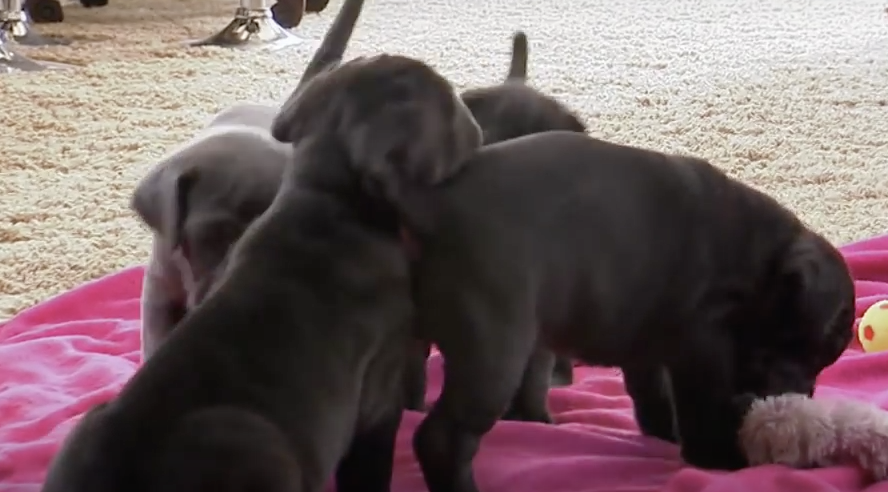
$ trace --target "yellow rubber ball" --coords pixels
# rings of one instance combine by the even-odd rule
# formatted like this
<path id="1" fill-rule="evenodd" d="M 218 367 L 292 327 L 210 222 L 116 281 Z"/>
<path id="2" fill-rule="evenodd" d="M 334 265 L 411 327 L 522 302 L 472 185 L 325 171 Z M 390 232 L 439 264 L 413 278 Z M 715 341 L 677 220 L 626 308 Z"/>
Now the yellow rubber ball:
<path id="1" fill-rule="evenodd" d="M 878 352 L 888 350 L 888 300 L 884 300 L 875 303 L 867 309 L 862 317 L 858 326 L 858 337 L 865 352 Z"/>

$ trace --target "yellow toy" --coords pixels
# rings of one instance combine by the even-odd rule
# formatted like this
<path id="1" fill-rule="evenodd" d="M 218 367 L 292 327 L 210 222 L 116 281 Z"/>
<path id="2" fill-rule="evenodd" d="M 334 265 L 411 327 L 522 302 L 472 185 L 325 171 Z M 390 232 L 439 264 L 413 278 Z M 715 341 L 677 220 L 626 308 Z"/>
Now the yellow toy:
<path id="1" fill-rule="evenodd" d="M 858 338 L 865 352 L 873 352 L 888 351 L 888 300 L 884 300 L 875 303 L 867 309 L 862 317 L 858 326 Z"/>

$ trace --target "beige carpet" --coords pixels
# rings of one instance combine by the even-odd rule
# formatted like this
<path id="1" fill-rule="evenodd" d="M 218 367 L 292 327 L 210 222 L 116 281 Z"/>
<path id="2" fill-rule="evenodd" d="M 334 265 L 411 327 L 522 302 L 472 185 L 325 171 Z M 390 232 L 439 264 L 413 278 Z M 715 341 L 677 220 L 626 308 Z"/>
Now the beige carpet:
<path id="1" fill-rule="evenodd" d="M 838 244 L 888 231 L 888 17 L 885 0 L 809 0 L 805 1 L 577 0 L 369 0 L 350 54 L 384 51 L 407 53 L 430 61 L 462 87 L 491 83 L 504 74 L 511 30 L 525 28 L 532 42 L 531 73 L 534 83 L 578 109 L 598 135 L 620 142 L 700 155 L 713 160 L 734 175 L 775 194 Z M 126 208 L 134 184 L 162 154 L 187 139 L 215 111 L 238 100 L 275 101 L 284 96 L 308 55 L 307 47 L 260 56 L 217 49 L 182 49 L 177 42 L 209 34 L 227 23 L 235 5 L 230 1 L 186 0 L 112 0 L 109 7 L 89 10 L 69 5 L 64 24 L 38 27 L 41 32 L 73 39 L 71 47 L 29 49 L 31 56 L 83 65 L 71 72 L 5 75 L 0 80 L 0 320 L 77 284 L 146 260 L 149 236 Z M 335 0 L 324 14 L 308 18 L 300 30 L 308 38 L 319 38 L 340 4 Z"/>

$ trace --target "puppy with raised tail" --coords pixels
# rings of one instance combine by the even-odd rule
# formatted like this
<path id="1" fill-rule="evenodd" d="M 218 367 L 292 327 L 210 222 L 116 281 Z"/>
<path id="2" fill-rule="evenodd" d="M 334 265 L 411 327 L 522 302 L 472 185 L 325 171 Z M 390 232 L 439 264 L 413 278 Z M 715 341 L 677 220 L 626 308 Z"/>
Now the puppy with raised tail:
<path id="1" fill-rule="evenodd" d="M 228 251 L 250 223 L 269 206 L 280 184 L 283 168 L 292 161 L 292 147 L 270 138 L 269 127 L 279 108 L 253 103 L 239 103 L 217 114 L 206 129 L 189 142 L 166 157 L 137 185 L 131 200 L 131 207 L 139 218 L 152 231 L 152 251 L 146 268 L 141 303 L 143 359 L 148 359 L 189 310 L 200 301 L 223 268 Z M 300 83 L 338 63 L 342 58 L 363 6 L 363 0 L 346 0 L 303 74 Z"/>
<path id="2" fill-rule="evenodd" d="M 464 91 L 460 96 L 482 130 L 485 145 L 546 131 L 561 130 L 586 133 L 587 127 L 574 112 L 557 100 L 528 85 L 529 42 L 526 33 L 517 30 L 512 36 L 512 54 L 507 76 L 501 84 Z M 552 371 L 551 384 L 558 386 L 570 385 L 573 381 L 573 363 L 570 358 L 562 355 L 554 355 L 544 349 L 539 350 L 525 375 L 525 385 L 545 386 L 550 366 Z M 506 417 L 522 420 L 548 420 L 548 414 L 542 415 L 535 408 L 529 407 L 519 398 L 510 409 Z"/>
<path id="3" fill-rule="evenodd" d="M 404 141 L 387 139 L 390 115 L 427 133 L 411 135 L 416 157 L 462 160 L 481 145 L 480 132 L 447 81 L 431 69 L 401 71 L 404 62 L 396 56 L 352 62 L 319 77 L 320 83 L 297 89 L 295 98 L 347 117 L 339 122 L 358 131 L 362 153 L 356 155 L 323 125 L 295 141 L 292 162 L 286 166 L 280 188 L 268 210 L 253 222 L 233 248 L 225 269 L 204 300 L 191 311 L 113 400 L 92 410 L 66 440 L 53 462 L 42 492 L 110 492 L 241 491 L 320 492 L 334 475 L 338 492 L 387 492 L 390 487 L 396 433 L 402 416 L 402 376 L 413 334 L 410 262 L 401 243 L 398 214 L 357 171 L 400 148 Z M 350 104 L 353 99 L 314 99 L 314 88 L 326 85 L 365 89 L 367 109 L 380 118 L 370 121 Z M 422 106 L 374 96 L 391 88 L 422 88 L 427 102 Z M 379 99 L 390 103 L 384 108 L 373 106 Z"/>
<path id="4" fill-rule="evenodd" d="M 681 443 L 681 454 L 689 464 L 707 468 L 736 469 L 748 464 L 736 440 L 743 416 L 733 403 L 733 396 L 747 392 L 760 396 L 790 392 L 811 394 L 817 374 L 837 359 L 850 340 L 854 314 L 854 284 L 838 250 L 774 199 L 730 177 L 704 160 L 604 142 L 576 132 L 551 131 L 488 145 L 463 160 L 455 145 L 441 152 L 421 137 L 452 126 L 459 112 L 433 113 L 441 119 L 415 120 L 385 108 L 394 102 L 428 108 L 428 87 L 388 89 L 383 75 L 373 84 L 309 84 L 312 96 L 289 101 L 271 129 L 275 139 L 294 142 L 324 127 L 347 148 L 365 181 L 395 206 L 421 251 L 413 268 L 417 329 L 439 347 L 446 362 L 442 394 L 415 434 L 414 447 L 430 492 L 476 492 L 471 463 L 481 440 L 522 388 L 523 374 L 538 343 L 590 364 L 621 367 L 643 432 Z M 338 122 L 357 114 L 367 123 L 345 127 Z M 394 70 L 388 77 L 403 77 L 419 63 Z M 340 103 L 332 110 L 319 104 L 332 96 Z M 370 90 L 376 96 L 373 105 L 363 104 Z"/>
<path id="5" fill-rule="evenodd" d="M 461 94 L 461 98 L 468 107 L 483 131 L 485 145 L 536 133 L 554 130 L 562 130 L 586 133 L 586 126 L 571 110 L 554 98 L 543 93 L 528 85 L 528 59 L 529 51 L 527 35 L 522 31 L 516 31 L 512 38 L 512 55 L 507 76 L 501 84 L 485 87 L 466 90 Z"/>
<path id="6" fill-rule="evenodd" d="M 466 90 L 460 96 L 481 128 L 485 145 L 545 131 L 562 130 L 586 133 L 586 126 L 571 110 L 555 99 L 527 85 L 529 49 L 527 36 L 523 31 L 516 31 L 512 38 L 512 51 L 507 76 L 502 83 L 491 86 Z M 528 400 L 527 395 L 546 394 L 550 386 L 565 386 L 573 383 L 573 362 L 568 356 L 554 354 L 544 347 L 538 347 L 525 372 L 523 386 L 529 389 L 520 393 L 503 417 L 505 419 L 544 422 L 551 422 L 547 408 L 539 405 L 536 396 Z M 411 373 L 411 380 L 422 381 L 423 387 L 413 389 L 414 394 L 424 393 L 425 378 L 417 376 L 421 371 L 424 376 L 425 365 L 417 363 Z"/>

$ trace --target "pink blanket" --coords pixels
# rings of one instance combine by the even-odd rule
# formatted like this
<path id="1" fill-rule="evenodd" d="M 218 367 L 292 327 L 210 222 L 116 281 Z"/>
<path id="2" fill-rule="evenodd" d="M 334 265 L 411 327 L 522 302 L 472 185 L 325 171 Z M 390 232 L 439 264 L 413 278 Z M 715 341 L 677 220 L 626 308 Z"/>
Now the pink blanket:
<path id="1" fill-rule="evenodd" d="M 476 475 L 482 492 L 631 492 L 658 491 L 674 492 L 879 491 L 888 492 L 888 483 L 868 484 L 857 470 L 849 467 L 802 471 L 776 466 L 759 467 L 734 473 L 708 472 L 681 466 L 675 446 L 640 436 L 633 420 L 630 399 L 625 395 L 618 371 L 579 367 L 577 383 L 571 387 L 551 390 L 550 403 L 559 425 L 502 422 L 486 437 L 476 463 Z M 139 298 L 143 268 L 133 268 L 77 288 L 29 310 L 0 327 L 0 492 L 37 492 L 50 459 L 66 433 L 87 408 L 114 395 L 139 364 Z M 888 353 L 864 355 L 856 344 L 833 366 L 822 374 L 818 394 L 870 400 L 888 409 Z M 888 235 L 843 248 L 857 280 L 859 315 L 876 300 L 888 299 Z M 410 447 L 410 436 L 422 415 L 409 411 L 399 437 L 394 492 L 420 492 L 426 490 Z M 430 397 L 440 391 L 440 360 L 432 359 Z"/>

